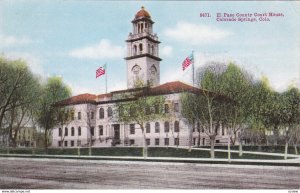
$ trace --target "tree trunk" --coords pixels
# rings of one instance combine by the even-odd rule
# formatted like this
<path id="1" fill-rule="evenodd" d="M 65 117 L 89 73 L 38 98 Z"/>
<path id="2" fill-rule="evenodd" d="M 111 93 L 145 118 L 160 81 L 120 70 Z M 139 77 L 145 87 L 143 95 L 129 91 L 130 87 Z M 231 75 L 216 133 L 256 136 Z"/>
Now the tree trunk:
<path id="1" fill-rule="evenodd" d="M 242 144 L 240 140 L 239 149 L 239 156 L 241 157 L 243 155 Z"/>
<path id="2" fill-rule="evenodd" d="M 295 150 L 295 154 L 298 155 L 298 152 L 297 145 L 294 145 Z"/>
<path id="3" fill-rule="evenodd" d="M 274 136 L 274 145 L 278 145 L 279 133 L 278 126 L 276 125 L 275 124 L 273 132 Z"/>
<path id="4" fill-rule="evenodd" d="M 197 146 L 200 147 L 201 139 L 200 133 L 200 129 L 198 129 L 198 139 Z"/>
<path id="5" fill-rule="evenodd" d="M 143 154 L 144 159 L 146 159 L 148 155 L 146 154 L 148 154 L 147 145 L 146 137 L 144 129 L 142 129 L 144 140 Z"/>
<path id="6" fill-rule="evenodd" d="M 79 157 L 80 155 L 80 147 L 78 146 L 77 149 L 77 153 Z"/>
<path id="7" fill-rule="evenodd" d="M 210 138 L 211 147 L 210 154 L 212 159 L 216 158 L 215 157 L 214 147 L 215 143 L 215 136 L 211 137 Z"/>
<path id="8" fill-rule="evenodd" d="M 48 132 L 48 129 L 46 128 L 45 127 L 44 140 L 45 153 L 48 154 L 48 134 L 47 136 Z"/>
<path id="9" fill-rule="evenodd" d="M 195 123 L 193 123 L 192 130 L 190 128 L 190 132 L 189 135 L 190 133 L 189 138 L 189 148 L 188 152 L 191 152 L 192 150 L 192 144 L 193 136 L 193 132 L 195 129 Z M 178 147 L 179 142 L 177 145 L 177 149 Z M 178 139 L 179 141 L 179 137 L 178 135 Z"/>
<path id="10" fill-rule="evenodd" d="M 228 137 L 228 161 L 231 162 L 230 159 L 231 161 L 231 153 L 230 150 L 231 152 L 230 145 L 231 145 L 230 142 L 230 140 L 231 142 L 230 137 Z"/>
<path id="11" fill-rule="evenodd" d="M 288 142 L 285 143 L 285 148 L 284 159 L 287 159 L 288 149 Z"/>

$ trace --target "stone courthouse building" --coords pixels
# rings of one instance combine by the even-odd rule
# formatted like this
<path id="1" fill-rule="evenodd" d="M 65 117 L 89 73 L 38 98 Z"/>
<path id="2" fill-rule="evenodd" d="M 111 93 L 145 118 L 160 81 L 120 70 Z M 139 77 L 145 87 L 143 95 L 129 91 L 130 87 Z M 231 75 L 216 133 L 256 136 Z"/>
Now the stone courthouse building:
<path id="1" fill-rule="evenodd" d="M 129 35 L 126 41 L 127 45 L 127 56 L 125 57 L 127 68 L 127 89 L 98 95 L 90 94 L 83 94 L 75 96 L 60 102 L 61 105 L 73 108 L 72 121 L 62 128 L 55 128 L 52 134 L 53 138 L 52 143 L 53 148 L 61 146 L 68 147 L 88 146 L 90 139 L 93 147 L 114 146 L 143 146 L 143 138 L 142 131 L 136 123 L 126 124 L 118 121 L 114 114 L 116 107 L 115 103 L 119 102 L 126 93 L 144 92 L 146 88 L 148 95 L 159 95 L 165 97 L 164 113 L 172 113 L 171 119 L 165 120 L 157 120 L 153 122 L 146 123 L 145 127 L 146 135 L 146 141 L 149 146 L 188 146 L 191 139 L 193 145 L 209 145 L 209 139 L 207 135 L 200 130 L 200 141 L 198 137 L 199 135 L 197 129 L 190 134 L 192 128 L 181 115 L 180 95 L 184 92 L 196 92 L 201 90 L 199 89 L 178 81 L 170 82 L 160 85 L 160 67 L 159 46 L 160 42 L 153 29 L 154 23 L 149 13 L 143 7 L 136 14 L 132 22 L 133 30 Z M 216 145 L 227 143 L 227 138 L 226 131 L 221 129 L 216 138 Z M 138 78 L 149 86 L 142 88 L 135 88 L 134 84 Z"/>

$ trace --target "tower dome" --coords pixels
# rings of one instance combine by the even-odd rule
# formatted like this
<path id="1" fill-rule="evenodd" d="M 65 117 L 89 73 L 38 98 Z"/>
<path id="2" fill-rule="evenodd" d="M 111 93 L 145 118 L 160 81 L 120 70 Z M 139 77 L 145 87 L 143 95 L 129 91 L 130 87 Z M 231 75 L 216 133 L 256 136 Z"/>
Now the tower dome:
<path id="1" fill-rule="evenodd" d="M 135 19 L 143 18 L 144 17 L 151 18 L 151 17 L 148 11 L 145 10 L 143 6 L 142 6 L 140 11 L 137 12 L 135 16 Z"/>

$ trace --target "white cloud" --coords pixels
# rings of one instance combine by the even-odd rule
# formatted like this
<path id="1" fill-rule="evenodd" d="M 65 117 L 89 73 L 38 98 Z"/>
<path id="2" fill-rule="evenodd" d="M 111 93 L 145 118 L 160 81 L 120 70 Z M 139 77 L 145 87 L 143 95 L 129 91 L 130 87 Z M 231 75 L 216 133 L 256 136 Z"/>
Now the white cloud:
<path id="1" fill-rule="evenodd" d="M 18 52 L 8 52 L 10 53 L 5 53 L 5 57 L 12 60 L 16 60 L 20 59 L 25 61 L 26 62 L 33 73 L 42 76 L 40 77 L 44 77 L 45 75 L 40 58 L 37 57 L 33 55 L 28 53 Z"/>
<path id="2" fill-rule="evenodd" d="M 13 36 L 9 35 L 0 34 L 0 46 L 2 47 L 15 46 L 24 45 L 32 43 L 32 40 L 27 37 L 24 36 L 20 37 Z"/>
<path id="3" fill-rule="evenodd" d="M 119 58 L 123 56 L 124 56 L 124 51 L 123 47 L 115 45 L 112 45 L 110 41 L 106 39 L 102 39 L 98 44 L 88 46 L 81 48 L 75 49 L 70 51 L 69 54 L 70 56 L 78 58 L 96 59 L 100 59 L 109 58 L 107 59 L 115 58 Z"/>
<path id="4" fill-rule="evenodd" d="M 163 74 L 161 74 L 161 83 L 169 82 L 174 81 L 181 81 L 186 83 L 192 85 L 192 66 L 190 66 L 184 71 L 183 72 L 181 66 L 180 62 L 184 61 L 180 61 L 175 71 L 174 68 L 166 70 L 165 70 Z M 195 69 L 196 69 L 210 62 L 215 62 L 224 63 L 226 64 L 231 61 L 234 61 L 233 58 L 226 53 L 222 54 L 209 54 L 198 52 L 200 53 L 194 53 L 194 61 Z"/>
<path id="5" fill-rule="evenodd" d="M 232 32 L 225 30 L 217 28 L 211 26 L 195 24 L 181 21 L 182 22 L 178 22 L 175 28 L 168 28 L 164 31 L 164 35 L 165 35 L 170 38 L 172 38 L 176 40 L 194 45 L 205 43 L 208 43 L 220 40 L 225 38 L 233 34 Z"/>
<path id="6" fill-rule="evenodd" d="M 162 56 L 168 57 L 172 56 L 173 48 L 170 46 L 165 46 L 161 48 L 160 52 Z"/>

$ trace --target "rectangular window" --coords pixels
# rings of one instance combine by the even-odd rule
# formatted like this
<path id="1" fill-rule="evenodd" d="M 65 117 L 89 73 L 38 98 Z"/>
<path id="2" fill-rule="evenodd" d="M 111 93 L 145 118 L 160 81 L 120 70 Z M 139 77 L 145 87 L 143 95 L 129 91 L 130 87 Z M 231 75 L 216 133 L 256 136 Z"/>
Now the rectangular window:
<path id="1" fill-rule="evenodd" d="M 68 128 L 66 126 L 65 131 L 65 136 L 68 136 Z"/>
<path id="2" fill-rule="evenodd" d="M 60 148 L 62 144 L 61 141 L 58 141 L 58 145 Z"/>
<path id="3" fill-rule="evenodd" d="M 146 139 L 146 143 L 149 147 L 150 143 L 150 139 Z"/>
<path id="4" fill-rule="evenodd" d="M 81 136 L 81 127 L 79 127 L 78 130 L 78 136 Z"/>
<path id="5" fill-rule="evenodd" d="M 179 104 L 178 103 L 174 103 L 174 110 L 175 112 L 179 112 Z"/>
<path id="6" fill-rule="evenodd" d="M 155 145 L 158 146 L 159 144 L 159 138 L 155 138 Z"/>
<path id="7" fill-rule="evenodd" d="M 169 106 L 170 105 L 166 104 L 164 106 L 165 113 L 169 113 Z"/>
<path id="8" fill-rule="evenodd" d="M 99 135 L 102 136 L 103 134 L 103 125 L 99 125 Z"/>
<path id="9" fill-rule="evenodd" d="M 196 145 L 196 138 L 193 138 L 193 145 Z"/>
<path id="10" fill-rule="evenodd" d="M 71 112 L 71 119 L 74 120 L 75 119 L 74 116 L 74 112 Z"/>
<path id="11" fill-rule="evenodd" d="M 219 142 L 220 144 L 220 140 L 216 140 L 217 145 Z"/>
<path id="12" fill-rule="evenodd" d="M 167 147 L 169 144 L 169 138 L 165 138 L 164 141 L 164 143 Z"/>
<path id="13" fill-rule="evenodd" d="M 81 146 L 81 140 L 77 140 L 77 146 Z"/>
<path id="14" fill-rule="evenodd" d="M 67 147 L 68 145 L 68 141 L 64 141 L 64 146 Z"/>
<path id="15" fill-rule="evenodd" d="M 130 124 L 130 134 L 135 134 L 135 124 Z"/>
<path id="16" fill-rule="evenodd" d="M 59 128 L 59 136 L 62 136 L 62 130 L 63 129 Z"/>
<path id="17" fill-rule="evenodd" d="M 175 138 L 174 141 L 174 145 L 177 145 L 175 146 L 179 145 L 179 138 Z"/>
<path id="18" fill-rule="evenodd" d="M 150 123 L 147 123 L 146 126 L 146 133 L 150 133 Z"/>
<path id="19" fill-rule="evenodd" d="M 135 144 L 135 140 L 133 139 L 130 140 L 130 145 L 134 145 Z"/>
<path id="20" fill-rule="evenodd" d="M 91 135 L 94 136 L 94 127 L 92 127 L 90 128 L 91 132 Z"/>
<path id="21" fill-rule="evenodd" d="M 94 119 L 94 112 L 91 112 L 91 119 Z"/>
<path id="22" fill-rule="evenodd" d="M 74 136 L 75 135 L 75 131 L 73 126 L 71 129 L 71 136 Z"/>
<path id="23" fill-rule="evenodd" d="M 78 112 L 78 120 L 81 120 L 81 112 Z"/>
<path id="24" fill-rule="evenodd" d="M 75 141 L 71 140 L 71 147 L 74 147 L 74 142 Z"/>

